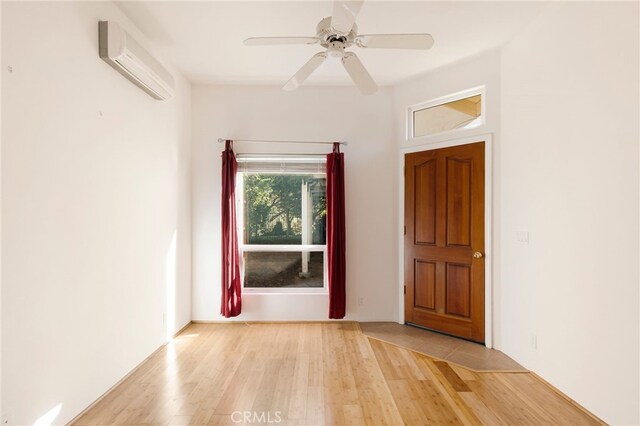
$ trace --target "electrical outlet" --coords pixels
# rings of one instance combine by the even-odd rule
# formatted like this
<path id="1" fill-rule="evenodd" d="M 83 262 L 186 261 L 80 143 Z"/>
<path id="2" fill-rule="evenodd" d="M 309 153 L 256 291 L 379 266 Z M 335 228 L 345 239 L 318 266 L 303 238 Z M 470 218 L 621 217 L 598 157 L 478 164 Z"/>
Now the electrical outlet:
<path id="1" fill-rule="evenodd" d="M 531 345 L 534 350 L 537 350 L 537 335 L 533 334 L 531 336 Z"/>
<path id="2" fill-rule="evenodd" d="M 1 418 L 2 424 L 2 425 L 6 425 L 8 426 L 13 425 L 13 416 L 11 411 L 9 410 L 2 414 L 2 420 Z"/>
<path id="3" fill-rule="evenodd" d="M 525 244 L 529 244 L 529 232 L 527 231 L 520 231 L 516 232 L 516 240 L 518 243 Z"/>
<path id="4" fill-rule="evenodd" d="M 358 306 L 364 306 L 364 297 L 359 296 L 358 299 Z"/>

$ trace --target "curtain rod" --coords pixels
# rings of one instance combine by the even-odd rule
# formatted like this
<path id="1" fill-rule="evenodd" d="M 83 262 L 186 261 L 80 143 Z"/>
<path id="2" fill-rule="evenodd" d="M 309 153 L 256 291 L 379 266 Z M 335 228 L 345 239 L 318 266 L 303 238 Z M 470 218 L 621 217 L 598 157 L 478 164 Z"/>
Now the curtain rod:
<path id="1" fill-rule="evenodd" d="M 261 140 L 239 139 L 237 140 L 231 139 L 234 142 L 242 142 L 275 143 L 308 144 L 332 144 L 336 142 L 320 141 L 304 141 L 282 140 Z M 344 145 L 348 145 L 347 141 L 338 141 L 339 144 Z M 223 143 L 227 139 L 218 138 L 218 143 Z"/>

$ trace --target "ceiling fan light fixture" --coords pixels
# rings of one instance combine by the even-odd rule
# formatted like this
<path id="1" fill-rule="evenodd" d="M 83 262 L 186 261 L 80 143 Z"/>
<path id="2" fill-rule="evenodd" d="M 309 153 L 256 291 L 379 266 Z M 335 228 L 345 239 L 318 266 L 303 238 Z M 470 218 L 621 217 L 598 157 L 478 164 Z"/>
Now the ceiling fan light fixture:
<path id="1" fill-rule="evenodd" d="M 344 56 L 345 51 L 345 47 L 344 43 L 336 41 L 329 44 L 327 48 L 327 54 L 329 58 L 343 58 Z"/>

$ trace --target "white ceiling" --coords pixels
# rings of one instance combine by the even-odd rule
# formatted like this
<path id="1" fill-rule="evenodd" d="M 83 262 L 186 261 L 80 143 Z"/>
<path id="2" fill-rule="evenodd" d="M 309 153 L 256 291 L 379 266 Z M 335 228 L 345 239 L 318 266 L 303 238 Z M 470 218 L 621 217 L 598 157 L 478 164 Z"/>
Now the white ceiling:
<path id="1" fill-rule="evenodd" d="M 262 1 L 245 2 L 235 1 L 173 2 L 115 2 L 123 11 L 159 49 L 165 58 L 171 61 L 194 83 L 264 84 L 283 84 L 315 53 L 323 49 L 317 45 L 258 47 L 246 47 L 241 43 L 246 37 L 258 36 L 315 35 L 315 26 L 324 17 L 331 15 L 332 1 L 296 1 L 284 2 Z M 360 34 L 373 33 L 431 33 L 435 39 L 435 46 L 428 51 L 394 50 L 353 48 L 379 85 L 391 85 L 442 66 L 447 65 L 498 47 L 506 43 L 545 6 L 540 2 L 484 2 L 374 1 L 368 0 L 363 6 L 357 21 Z M 306 85 L 333 84 L 337 85 L 352 84 L 338 60 L 331 60 L 324 63 L 307 81 Z"/>

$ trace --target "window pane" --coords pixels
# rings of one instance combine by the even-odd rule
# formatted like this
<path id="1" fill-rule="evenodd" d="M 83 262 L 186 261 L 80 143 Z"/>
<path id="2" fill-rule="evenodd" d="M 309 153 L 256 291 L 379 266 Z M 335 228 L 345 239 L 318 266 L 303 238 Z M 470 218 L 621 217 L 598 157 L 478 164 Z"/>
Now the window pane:
<path id="1" fill-rule="evenodd" d="M 296 245 L 305 244 L 317 244 L 322 245 L 326 243 L 326 179 L 324 175 L 306 175 L 247 173 L 244 177 L 244 244 Z"/>
<path id="2" fill-rule="evenodd" d="M 268 288 L 299 287 L 322 288 L 324 280 L 324 252 L 244 252 L 244 288 Z"/>
<path id="3" fill-rule="evenodd" d="M 477 95 L 470 97 L 450 102 L 432 107 L 414 111 L 413 116 L 413 133 L 414 137 L 418 137 L 442 132 L 456 129 L 471 128 L 481 125 L 481 95 Z"/>

